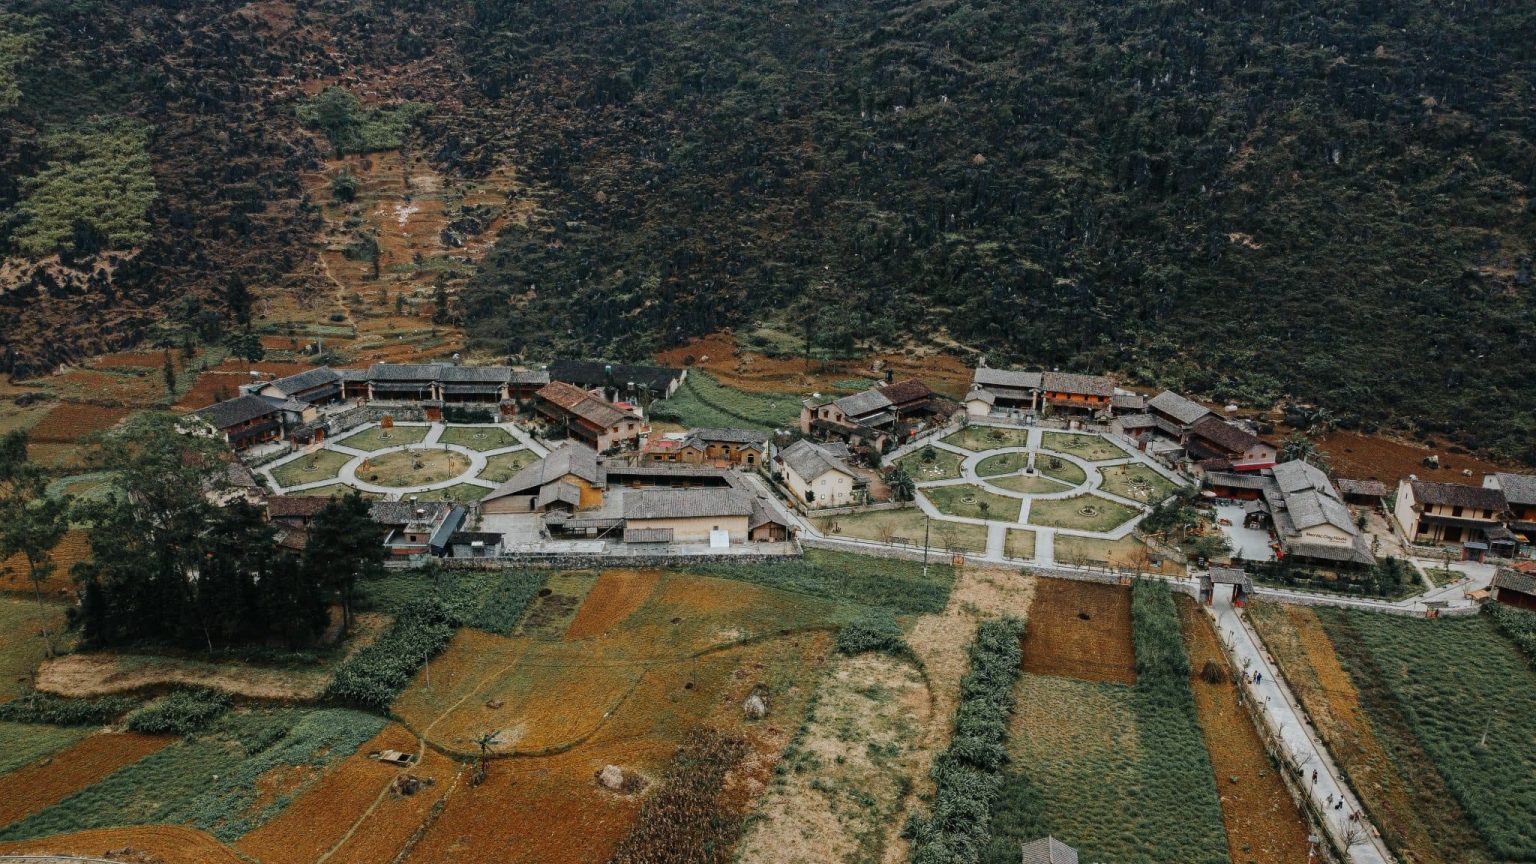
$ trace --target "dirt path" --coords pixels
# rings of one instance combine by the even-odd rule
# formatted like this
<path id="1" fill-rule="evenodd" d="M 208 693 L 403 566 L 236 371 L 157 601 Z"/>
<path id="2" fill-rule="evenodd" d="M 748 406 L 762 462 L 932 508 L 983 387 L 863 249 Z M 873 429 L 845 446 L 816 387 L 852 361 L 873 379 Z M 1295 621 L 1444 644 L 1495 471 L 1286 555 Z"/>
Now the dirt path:
<path id="1" fill-rule="evenodd" d="M 1239 705 L 1231 669 L 1211 621 L 1191 597 L 1176 596 L 1192 672 L 1191 683 L 1198 720 L 1215 775 L 1231 859 L 1256 864 L 1291 864 L 1307 860 L 1309 828 L 1273 765 L 1247 711 Z M 1226 677 L 1219 683 L 1206 682 L 1200 672 L 1207 661 L 1214 661 Z"/>
<path id="2" fill-rule="evenodd" d="M 921 662 L 929 684 L 931 703 L 927 724 L 914 747 L 911 768 L 912 787 L 903 805 L 898 807 L 886 827 L 883 861 L 887 864 L 901 864 L 910 858 L 910 844 L 899 836 L 914 803 L 933 793 L 933 783 L 929 773 L 934 757 L 948 745 L 959 700 L 959 684 L 968 669 L 967 650 L 982 619 L 1007 614 L 1027 618 L 1036 590 L 1036 578 L 1029 574 L 967 565 L 957 570 L 957 580 L 943 613 L 919 617 L 907 640 Z"/>

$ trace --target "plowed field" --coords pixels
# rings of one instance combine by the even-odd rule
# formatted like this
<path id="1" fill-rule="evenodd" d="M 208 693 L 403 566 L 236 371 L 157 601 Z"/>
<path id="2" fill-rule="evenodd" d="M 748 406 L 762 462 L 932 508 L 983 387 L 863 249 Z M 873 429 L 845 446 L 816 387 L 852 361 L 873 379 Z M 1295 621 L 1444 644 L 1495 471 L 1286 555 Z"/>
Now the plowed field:
<path id="1" fill-rule="evenodd" d="M 1192 671 L 1191 684 L 1198 719 L 1221 795 L 1220 800 L 1231 860 L 1259 864 L 1291 864 L 1307 860 L 1309 828 L 1269 758 L 1250 716 L 1238 703 L 1233 674 L 1210 620 L 1193 599 L 1180 594 L 1177 599 Z M 1206 682 L 1199 673 L 1208 659 L 1216 661 L 1226 673 L 1227 680 L 1214 684 Z"/>
<path id="2" fill-rule="evenodd" d="M 170 736 L 150 736 L 133 733 L 104 733 L 90 736 L 45 762 L 28 765 L 0 779 L 0 826 L 7 825 L 53 804 L 76 791 L 97 782 L 115 771 L 163 748 L 177 740 Z"/>
<path id="3" fill-rule="evenodd" d="M 61 402 L 54 406 L 29 433 L 29 441 L 37 443 L 75 443 L 89 435 L 109 429 L 127 417 L 131 413 L 127 407 L 107 407 L 69 402 Z"/>
<path id="4" fill-rule="evenodd" d="M 1042 578 L 1037 587 L 1024 642 L 1023 669 L 1037 674 L 1067 676 L 1090 681 L 1104 681 L 1130 684 L 1136 682 L 1129 589 L 1113 585 Z"/>
<path id="5" fill-rule="evenodd" d="M 177 826 L 145 826 L 96 829 L 47 838 L 13 842 L 0 842 L 0 854 L 28 854 L 71 855 L 83 857 L 99 856 L 106 850 L 131 848 L 149 860 L 171 864 L 248 864 L 234 852 L 204 832 Z"/>
<path id="6" fill-rule="evenodd" d="M 968 390 L 973 372 L 960 358 L 939 353 L 923 356 L 910 356 L 899 353 L 884 353 L 858 360 L 815 363 L 809 369 L 805 358 L 774 358 L 748 351 L 738 352 L 735 336 L 729 333 L 718 333 L 693 339 L 684 345 L 658 352 L 655 359 L 662 364 L 681 367 L 689 354 L 695 358 L 695 365 L 708 371 L 724 384 L 751 392 L 793 392 L 819 390 L 824 392 L 835 389 L 835 382 L 860 378 L 883 378 L 884 371 L 876 372 L 871 365 L 878 360 L 892 371 L 896 380 L 912 377 L 920 378 L 936 391 L 957 398 Z"/>
<path id="7" fill-rule="evenodd" d="M 639 609 L 655 590 L 660 578 L 659 571 L 605 570 L 587 596 L 565 635 L 566 640 L 577 640 L 597 636 L 618 625 Z"/>

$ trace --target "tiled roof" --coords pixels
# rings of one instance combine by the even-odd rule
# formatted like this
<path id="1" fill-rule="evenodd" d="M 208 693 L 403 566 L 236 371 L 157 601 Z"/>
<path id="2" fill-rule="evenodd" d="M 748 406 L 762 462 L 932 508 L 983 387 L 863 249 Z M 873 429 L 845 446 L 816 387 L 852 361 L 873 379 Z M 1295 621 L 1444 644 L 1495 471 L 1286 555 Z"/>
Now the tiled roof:
<path id="1" fill-rule="evenodd" d="M 418 522 L 436 524 L 447 518 L 451 513 L 455 505 L 447 502 L 376 501 L 370 505 L 370 514 L 374 521 L 384 525 L 405 525 Z"/>
<path id="2" fill-rule="evenodd" d="M 695 428 L 687 431 L 684 438 L 685 442 L 695 440 L 712 443 L 728 443 L 757 445 L 761 450 L 770 435 L 766 432 L 744 429 L 718 428 Z"/>
<path id="3" fill-rule="evenodd" d="M 856 418 L 878 412 L 891 407 L 892 401 L 877 389 L 872 389 L 837 399 L 833 404 L 847 416 Z"/>
<path id="4" fill-rule="evenodd" d="M 1186 425 L 1191 424 L 1212 413 L 1207 408 L 1174 392 L 1165 390 L 1158 394 L 1148 401 L 1148 407 Z"/>
<path id="5" fill-rule="evenodd" d="M 444 382 L 467 383 L 505 384 L 509 380 L 510 368 L 503 366 L 469 367 L 462 366 L 444 365 L 439 368 L 439 380 Z"/>
<path id="6" fill-rule="evenodd" d="M 1510 473 L 1500 472 L 1493 475 L 1507 503 L 1525 505 L 1536 505 L 1536 476 Z"/>
<path id="7" fill-rule="evenodd" d="M 1147 397 L 1137 393 L 1115 393 L 1111 398 L 1111 405 L 1115 410 L 1143 411 L 1147 405 Z"/>
<path id="8" fill-rule="evenodd" d="M 892 404 L 902 404 L 930 398 L 934 395 L 931 389 L 926 383 L 918 379 L 909 379 L 877 388 Z"/>
<path id="9" fill-rule="evenodd" d="M 857 476 L 846 464 L 810 441 L 800 439 L 782 452 L 780 457 L 786 466 L 808 484 L 829 471 L 836 471 L 852 477 Z"/>
<path id="10" fill-rule="evenodd" d="M 1520 593 L 1536 595 L 1536 575 L 1507 568 L 1500 567 L 1494 576 L 1491 582 L 1492 587 L 1509 590 Z"/>
<path id="11" fill-rule="evenodd" d="M 1214 415 L 1207 414 L 1190 428 L 1192 434 L 1231 453 L 1240 454 L 1257 445 L 1263 443 L 1261 439 L 1249 432 Z"/>
<path id="12" fill-rule="evenodd" d="M 778 515 L 777 511 L 755 496 L 752 500 L 752 513 L 749 519 L 749 530 L 753 530 L 765 524 L 771 524 L 786 525 L 785 520 Z"/>
<path id="13" fill-rule="evenodd" d="M 559 381 L 554 381 L 539 390 L 536 395 L 540 398 L 603 429 L 611 428 L 632 415 L 603 400 L 596 397 L 578 387 Z"/>
<path id="14" fill-rule="evenodd" d="M 698 488 L 694 489 L 626 490 L 623 499 L 623 518 L 637 520 L 683 518 L 704 518 L 724 516 L 752 516 L 752 495 L 730 488 Z"/>
<path id="15" fill-rule="evenodd" d="M 1327 523 L 1352 536 L 1358 534 L 1358 529 L 1348 509 L 1343 503 L 1326 474 L 1319 469 L 1300 459 L 1275 465 L 1271 471 L 1284 506 L 1295 529 L 1301 531 Z"/>
<path id="16" fill-rule="evenodd" d="M 1341 492 L 1346 495 L 1354 495 L 1378 497 L 1382 497 L 1388 494 L 1389 490 L 1385 483 L 1375 480 L 1364 480 L 1338 479 L 1337 484 Z"/>
<path id="17" fill-rule="evenodd" d="M 219 429 L 226 429 L 242 423 L 279 413 L 280 409 L 267 400 L 253 395 L 244 395 L 213 404 L 195 412 L 195 414 L 207 420 Z"/>
<path id="18" fill-rule="evenodd" d="M 676 380 L 681 379 L 685 374 L 684 370 L 674 368 L 623 364 L 611 364 L 594 361 L 556 360 L 548 365 L 548 372 L 552 380 L 594 387 L 606 386 L 610 383 L 621 387 L 631 382 L 655 392 L 663 392 Z"/>
<path id="19" fill-rule="evenodd" d="M 309 518 L 314 516 L 329 503 L 330 499 L 319 496 L 271 496 L 267 502 L 268 513 L 271 519 L 292 518 Z"/>
<path id="20" fill-rule="evenodd" d="M 1041 378 L 1041 389 L 1052 392 L 1093 395 L 1108 397 L 1114 394 L 1114 382 L 1108 377 L 1056 372 L 1043 372 Z"/>
<path id="21" fill-rule="evenodd" d="M 603 486 L 605 478 L 602 464 L 595 450 L 583 444 L 570 443 L 550 452 L 548 456 L 529 465 L 485 496 L 484 501 L 534 490 L 568 475 L 574 475 L 596 486 Z"/>
<path id="22" fill-rule="evenodd" d="M 988 405 L 995 405 L 996 397 L 992 392 L 986 389 L 974 389 L 966 394 L 965 401 L 981 401 Z"/>
<path id="23" fill-rule="evenodd" d="M 520 384 L 531 385 L 536 384 L 541 386 L 550 383 L 550 376 L 547 370 L 509 370 L 508 381 L 513 384 Z"/>
<path id="24" fill-rule="evenodd" d="M 1115 418 L 1122 428 L 1131 429 L 1153 428 L 1156 424 L 1155 419 L 1149 414 L 1142 413 L 1119 416 Z"/>
<path id="25" fill-rule="evenodd" d="M 980 367 L 974 371 L 973 382 L 984 387 L 999 387 L 1024 390 L 1040 389 L 1042 377 L 1041 372 L 1008 370 Z"/>
<path id="26" fill-rule="evenodd" d="M 438 364 L 374 364 L 368 370 L 368 381 L 414 382 L 437 382 L 442 367 Z"/>
<path id="27" fill-rule="evenodd" d="M 1073 848 L 1049 836 L 1022 845 L 1022 864 L 1079 864 L 1078 854 Z"/>
<path id="28" fill-rule="evenodd" d="M 1414 500 L 1419 503 L 1448 506 L 1459 506 L 1490 510 L 1501 512 L 1507 508 L 1505 493 L 1498 489 L 1451 483 L 1414 480 L 1410 481 Z"/>
<path id="29" fill-rule="evenodd" d="M 307 390 L 327 384 L 334 383 L 341 380 L 342 376 L 334 370 L 327 367 L 319 367 L 269 382 L 266 386 L 275 388 L 285 395 L 292 396 Z"/>

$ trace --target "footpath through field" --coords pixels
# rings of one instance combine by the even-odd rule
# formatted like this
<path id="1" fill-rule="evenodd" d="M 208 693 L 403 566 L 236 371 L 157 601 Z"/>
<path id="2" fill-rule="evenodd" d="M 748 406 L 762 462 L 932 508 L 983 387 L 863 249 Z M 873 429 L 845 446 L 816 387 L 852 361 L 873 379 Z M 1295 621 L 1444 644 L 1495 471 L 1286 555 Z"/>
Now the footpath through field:
<path id="1" fill-rule="evenodd" d="M 1341 779 L 1341 774 L 1264 652 L 1244 617 L 1232 605 L 1229 591 L 1218 591 L 1210 610 L 1215 617 L 1221 639 L 1228 648 L 1238 674 L 1262 673 L 1262 679 L 1256 684 L 1244 684 L 1245 691 L 1258 702 L 1257 706 L 1276 733 L 1290 761 L 1302 770 L 1301 782 L 1308 790 L 1316 811 L 1323 814 L 1326 829 L 1347 851 L 1351 864 L 1384 864 L 1393 860 L 1358 800 Z M 1353 833 L 1359 841 L 1349 846 L 1347 838 Z M 1345 801 L 1341 809 L 1335 809 L 1339 800 Z"/>

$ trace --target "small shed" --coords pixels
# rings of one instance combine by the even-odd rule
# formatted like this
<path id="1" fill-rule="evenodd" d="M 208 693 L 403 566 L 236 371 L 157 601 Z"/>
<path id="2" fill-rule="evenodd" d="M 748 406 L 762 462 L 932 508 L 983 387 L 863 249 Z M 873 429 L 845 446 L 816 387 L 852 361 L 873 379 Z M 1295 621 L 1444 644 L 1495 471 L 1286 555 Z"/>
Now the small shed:
<path id="1" fill-rule="evenodd" d="M 1493 577 L 1490 585 L 1492 598 L 1500 603 L 1536 612 L 1536 575 L 1509 568 L 1501 567 Z"/>
<path id="2" fill-rule="evenodd" d="M 1381 481 L 1369 480 L 1339 479 L 1336 484 L 1345 501 L 1352 504 L 1374 507 L 1381 505 L 1389 491 L 1386 485 Z"/>
<path id="3" fill-rule="evenodd" d="M 1078 864 L 1079 858 L 1076 850 L 1051 836 L 1047 836 L 1022 845 L 1022 864 Z"/>

